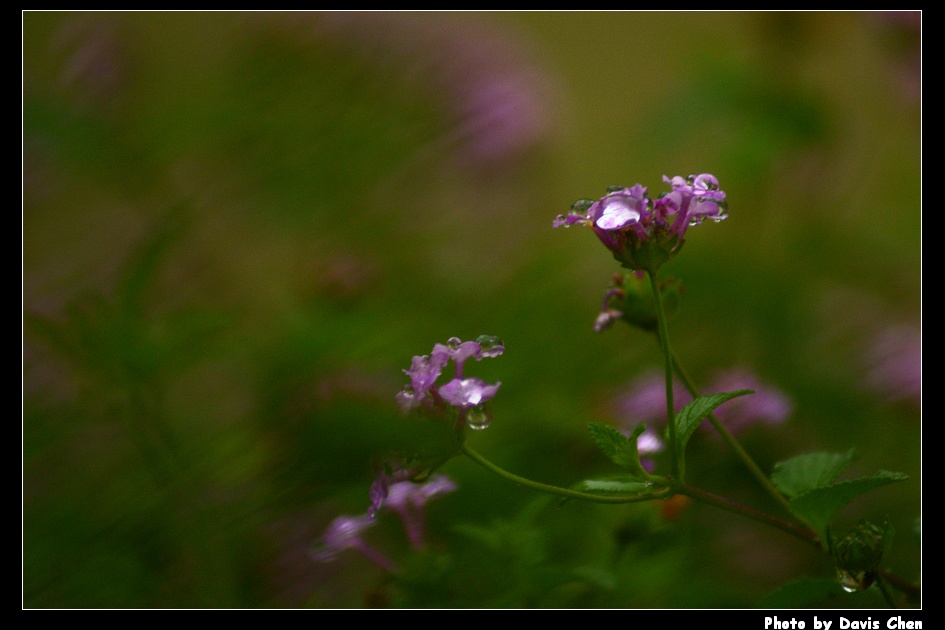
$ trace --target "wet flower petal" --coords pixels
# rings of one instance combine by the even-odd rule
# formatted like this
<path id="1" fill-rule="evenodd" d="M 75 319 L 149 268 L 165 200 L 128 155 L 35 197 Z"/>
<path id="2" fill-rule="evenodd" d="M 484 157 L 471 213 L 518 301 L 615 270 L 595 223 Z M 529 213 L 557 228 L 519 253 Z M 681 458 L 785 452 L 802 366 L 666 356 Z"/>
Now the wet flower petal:
<path id="1" fill-rule="evenodd" d="M 478 378 L 466 378 L 464 379 L 454 379 L 439 388 L 439 393 L 441 397 L 454 407 L 465 408 L 475 407 L 494 397 L 500 385 L 501 381 L 491 385 Z"/>
<path id="2" fill-rule="evenodd" d="M 430 477 L 428 481 L 422 484 L 409 481 L 401 481 L 390 485 L 385 506 L 395 511 L 404 509 L 410 506 L 418 508 L 422 508 L 430 499 L 456 491 L 456 485 L 447 475 L 438 474 Z"/>
<path id="3" fill-rule="evenodd" d="M 568 227 L 575 224 L 590 224 L 601 241 L 625 267 L 634 270 L 654 271 L 678 252 L 683 243 L 683 236 L 688 226 L 697 224 L 708 218 L 718 221 L 726 218 L 726 194 L 718 188 L 718 180 L 712 174 L 704 173 L 687 178 L 663 176 L 663 180 L 673 188 L 654 202 L 647 194 L 647 189 L 638 183 L 629 188 L 611 187 L 606 195 L 588 207 L 586 216 L 574 210 L 567 215 L 559 215 L 552 223 L 553 227 Z M 579 209 L 583 209 L 586 204 L 580 202 Z"/>
<path id="4" fill-rule="evenodd" d="M 424 506 L 430 499 L 453 492 L 456 488 L 456 484 L 446 475 L 439 474 L 433 476 L 425 483 L 420 484 L 409 481 L 402 481 L 392 484 L 389 488 L 384 507 L 398 514 L 412 546 L 416 549 L 422 549 L 425 545 L 425 516 L 423 510 Z"/>
<path id="5" fill-rule="evenodd" d="M 448 355 L 434 351 L 429 357 L 425 356 L 413 356 L 412 363 L 410 370 L 403 370 L 411 379 L 414 394 L 418 400 L 423 398 L 436 381 L 448 361 Z"/>
<path id="6" fill-rule="evenodd" d="M 315 558 L 321 561 L 331 561 L 343 550 L 353 548 L 361 548 L 364 544 L 362 533 L 375 525 L 374 519 L 367 515 L 355 516 L 343 515 L 334 519 L 329 525 L 323 536 L 323 547 L 314 553 Z"/>

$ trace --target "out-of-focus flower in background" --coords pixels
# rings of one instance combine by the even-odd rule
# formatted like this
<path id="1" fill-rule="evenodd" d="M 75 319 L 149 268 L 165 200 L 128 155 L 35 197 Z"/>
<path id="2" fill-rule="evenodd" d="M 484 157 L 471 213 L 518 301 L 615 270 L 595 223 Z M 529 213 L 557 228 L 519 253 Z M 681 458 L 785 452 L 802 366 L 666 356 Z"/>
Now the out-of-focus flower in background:
<path id="1" fill-rule="evenodd" d="M 326 562 L 334 560 L 342 552 L 347 549 L 354 549 L 379 566 L 391 572 L 396 571 L 396 567 L 391 560 L 378 550 L 366 543 L 363 537 L 363 533 L 375 525 L 375 520 L 366 514 L 357 516 L 342 515 L 334 519 L 330 524 L 324 534 L 322 546 L 313 552 L 313 556 L 317 561 Z"/>
<path id="2" fill-rule="evenodd" d="M 423 549 L 426 544 L 424 507 L 430 499 L 456 491 L 456 484 L 446 475 L 438 474 L 431 477 L 427 482 L 420 484 L 409 481 L 403 481 L 392 484 L 389 488 L 383 506 L 399 515 L 413 549 Z"/>
<path id="3" fill-rule="evenodd" d="M 864 383 L 869 389 L 890 400 L 901 400 L 920 405 L 922 390 L 922 347 L 921 332 L 913 327 L 904 325 L 890 327 L 880 332 L 868 345 L 864 353 L 864 364 L 866 368 Z"/>
<path id="4" fill-rule="evenodd" d="M 773 425 L 782 423 L 789 418 L 793 410 L 793 405 L 790 399 L 776 387 L 763 382 L 752 372 L 744 368 L 735 368 L 717 373 L 706 389 L 707 394 L 736 391 L 743 389 L 751 389 L 754 393 L 738 397 L 726 402 L 715 410 L 715 415 L 729 430 L 736 432 L 756 423 Z"/>
<path id="5" fill-rule="evenodd" d="M 734 368 L 717 373 L 703 391 L 704 395 L 748 389 L 754 390 L 753 394 L 737 397 L 717 407 L 714 412 L 716 416 L 730 431 L 737 432 L 757 423 L 778 424 L 785 421 L 791 414 L 793 406 L 789 398 L 775 387 L 763 382 L 750 370 L 743 368 Z M 664 376 L 655 370 L 643 374 L 633 381 L 627 390 L 616 398 L 614 412 L 619 421 L 628 428 L 644 422 L 660 425 L 666 421 L 666 393 Z M 680 382 L 674 382 L 674 402 L 677 412 L 693 399 Z"/>
<path id="6" fill-rule="evenodd" d="M 77 104 L 86 108 L 106 107 L 117 96 L 128 75 L 127 62 L 121 35 L 110 20 L 78 14 L 66 20 L 55 34 L 52 42 L 53 54 L 65 55 L 58 78 L 60 90 L 71 95 Z"/>
<path id="7" fill-rule="evenodd" d="M 492 27 L 482 20 L 468 20 L 459 15 L 406 12 L 317 12 L 308 14 L 291 13 L 278 18 L 288 25 L 302 25 L 305 32 L 345 53 L 359 56 L 381 72 L 429 94 L 440 103 L 449 129 L 444 139 L 457 148 L 455 155 L 464 165 L 490 170 L 516 160 L 549 135 L 555 118 L 554 81 L 529 49 L 528 39 L 511 31 Z"/>
<path id="8" fill-rule="evenodd" d="M 891 53 L 890 71 L 895 73 L 901 86 L 901 95 L 910 101 L 917 102 L 921 99 L 922 37 L 922 11 L 875 11 L 869 13 L 888 40 Z"/>

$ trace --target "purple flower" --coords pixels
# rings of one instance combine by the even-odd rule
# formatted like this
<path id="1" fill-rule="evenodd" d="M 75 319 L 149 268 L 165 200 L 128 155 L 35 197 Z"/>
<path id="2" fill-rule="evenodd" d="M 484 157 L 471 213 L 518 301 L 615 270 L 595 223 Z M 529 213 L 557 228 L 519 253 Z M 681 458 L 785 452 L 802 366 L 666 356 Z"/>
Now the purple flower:
<path id="1" fill-rule="evenodd" d="M 737 432 L 755 423 L 778 424 L 786 420 L 794 410 L 790 400 L 776 388 L 761 382 L 753 373 L 745 369 L 737 368 L 718 373 L 706 391 L 710 393 L 729 392 L 744 389 L 751 389 L 754 393 L 732 399 L 715 409 L 715 415 L 730 431 Z"/>
<path id="2" fill-rule="evenodd" d="M 622 287 L 614 286 L 605 293 L 602 304 L 601 310 L 595 322 L 594 327 L 595 332 L 601 332 L 611 327 L 615 321 L 619 320 L 624 316 L 624 312 L 616 308 L 611 305 L 612 298 L 626 298 L 626 292 Z"/>
<path id="3" fill-rule="evenodd" d="M 409 468 L 402 462 L 401 462 L 392 467 L 392 472 L 388 473 L 386 467 L 380 469 L 376 477 L 369 490 L 370 505 L 368 510 L 368 514 L 371 518 L 375 517 L 377 513 L 383 506 L 388 496 L 390 487 L 395 484 L 401 482 L 411 479 L 420 473 L 419 469 L 413 468 Z"/>
<path id="4" fill-rule="evenodd" d="M 404 371 L 412 381 L 397 396 L 398 403 L 404 412 L 408 412 L 423 404 L 438 408 L 451 407 L 458 410 L 458 424 L 475 429 L 484 429 L 491 421 L 491 414 L 486 405 L 496 394 L 501 383 L 489 384 L 479 378 L 464 378 L 464 364 L 471 359 L 479 360 L 500 356 L 504 351 L 504 345 L 498 337 L 483 334 L 474 341 L 462 341 L 454 336 L 444 344 L 435 344 L 430 356 L 414 356 L 410 369 Z M 436 383 L 445 367 L 451 359 L 454 364 L 454 374 L 451 380 L 437 388 Z"/>
<path id="5" fill-rule="evenodd" d="M 725 209 L 725 193 L 720 190 L 717 178 L 710 174 L 702 174 L 695 176 L 690 176 L 688 180 L 678 176 L 671 178 L 663 176 L 663 181 L 672 185 L 673 191 L 661 197 L 656 203 L 657 207 L 666 207 L 666 213 L 676 215 L 670 230 L 681 237 L 689 225 L 697 225 L 707 218 L 717 221 L 723 220 L 727 215 Z"/>
<path id="6" fill-rule="evenodd" d="M 375 520 L 368 515 L 354 516 L 343 515 L 336 518 L 332 521 L 323 536 L 323 546 L 312 554 L 315 559 L 322 562 L 328 562 L 334 560 L 343 551 L 347 549 L 354 549 L 376 564 L 389 571 L 396 572 L 396 566 L 383 554 L 367 544 L 362 538 L 362 534 L 375 524 Z"/>
<path id="7" fill-rule="evenodd" d="M 450 493 L 456 490 L 456 485 L 450 478 L 444 475 L 433 475 L 426 483 L 420 484 L 409 481 L 401 481 L 390 486 L 383 507 L 395 512 L 400 517 L 412 546 L 416 549 L 422 549 L 425 545 L 425 519 L 423 509 L 425 505 L 430 499 Z"/>
<path id="8" fill-rule="evenodd" d="M 469 378 L 467 379 L 453 379 L 441 387 L 439 391 L 440 396 L 452 406 L 459 408 L 468 408 L 480 405 L 494 397 L 501 383 L 490 385 L 478 378 Z"/>
<path id="9" fill-rule="evenodd" d="M 665 377 L 661 372 L 651 371 L 643 374 L 633 381 L 629 389 L 617 398 L 615 412 L 618 418 L 625 422 L 627 427 L 632 428 L 641 422 L 654 423 L 661 423 L 666 421 L 666 392 Z M 679 382 L 673 382 L 675 412 L 681 410 L 684 405 L 690 401 L 691 397 Z"/>
<path id="10" fill-rule="evenodd" d="M 726 217 L 726 194 L 718 188 L 718 180 L 711 174 L 699 174 L 685 179 L 679 176 L 662 179 L 672 186 L 672 191 L 661 196 L 655 202 L 648 196 L 647 189 L 639 184 L 629 188 L 611 187 L 608 194 L 596 201 L 578 200 L 567 215 L 559 215 L 552 223 L 552 227 L 569 227 L 576 224 L 589 225 L 601 241 L 625 267 L 634 270 L 654 271 L 678 252 L 684 241 L 683 237 L 688 226 L 700 223 L 707 217 L 718 222 Z"/>
<path id="11" fill-rule="evenodd" d="M 887 329 L 876 337 L 865 353 L 865 361 L 867 368 L 865 383 L 869 388 L 890 400 L 907 400 L 919 405 L 921 401 L 922 387 L 922 347 L 921 332 L 916 328 L 908 326 L 898 326 Z"/>
<path id="12" fill-rule="evenodd" d="M 468 19 L 456 20 L 449 16 L 403 12 L 320 12 L 313 14 L 294 14 L 285 22 L 294 28 L 308 17 L 323 42 L 362 58 L 367 67 L 373 67 L 388 80 L 428 95 L 441 103 L 449 130 L 445 140 L 457 149 L 456 154 L 466 168 L 502 169 L 518 162 L 532 149 L 547 138 L 555 117 L 556 81 L 539 59 L 532 56 L 526 37 Z M 311 28 L 301 31 L 311 33 Z"/>
<path id="13" fill-rule="evenodd" d="M 637 449 L 640 456 L 640 462 L 644 469 L 649 472 L 654 472 L 656 467 L 654 460 L 644 456 L 661 452 L 665 449 L 665 445 L 663 441 L 656 430 L 648 427 L 644 432 L 637 437 Z M 630 436 L 630 431 L 625 431 L 626 435 Z"/>
<path id="14" fill-rule="evenodd" d="M 739 431 L 755 423 L 777 424 L 786 420 L 792 412 L 793 406 L 790 400 L 776 388 L 761 382 L 753 373 L 744 369 L 732 369 L 718 373 L 705 390 L 705 394 L 736 391 L 742 389 L 751 389 L 754 393 L 729 400 L 715 409 L 714 414 L 730 431 Z M 659 424 L 665 422 L 666 412 L 665 378 L 661 373 L 649 372 L 635 380 L 628 391 L 617 399 L 615 413 L 628 429 L 642 422 Z M 674 404 L 677 414 L 692 398 L 679 382 L 674 382 Z"/>

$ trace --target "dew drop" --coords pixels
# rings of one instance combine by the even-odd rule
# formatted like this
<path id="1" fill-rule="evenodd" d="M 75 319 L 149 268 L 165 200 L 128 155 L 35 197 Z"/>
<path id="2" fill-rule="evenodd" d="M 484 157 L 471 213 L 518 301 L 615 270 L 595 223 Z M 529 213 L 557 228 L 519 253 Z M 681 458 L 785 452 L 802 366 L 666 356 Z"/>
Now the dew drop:
<path id="1" fill-rule="evenodd" d="M 451 337 L 447 340 L 446 344 L 450 349 L 454 350 L 458 349 L 462 342 L 458 337 Z"/>
<path id="2" fill-rule="evenodd" d="M 624 189 L 624 187 L 619 185 L 612 185 L 607 187 L 607 192 L 610 193 L 618 192 Z"/>
<path id="3" fill-rule="evenodd" d="M 466 423 L 469 428 L 473 430 L 483 430 L 489 427 L 492 421 L 493 417 L 491 410 L 488 406 L 484 404 L 469 408 L 466 412 Z"/>
<path id="4" fill-rule="evenodd" d="M 594 200 L 586 198 L 582 198 L 574 202 L 569 210 L 569 214 L 573 215 L 575 214 L 586 215 L 588 210 L 595 202 Z"/>
<path id="5" fill-rule="evenodd" d="M 499 337 L 492 335 L 480 335 L 475 341 L 480 344 L 481 349 L 480 352 L 481 357 L 488 358 L 493 358 L 501 355 L 504 351 L 504 343 Z"/>
<path id="6" fill-rule="evenodd" d="M 863 582 L 865 576 L 863 572 L 852 572 L 838 569 L 837 574 L 839 583 L 843 590 L 849 593 L 852 593 L 860 591 L 864 589 Z"/>
<path id="7" fill-rule="evenodd" d="M 404 413 L 408 413 L 418 405 L 417 396 L 412 386 L 409 384 L 404 386 L 402 390 L 396 395 L 396 400 L 400 409 Z"/>

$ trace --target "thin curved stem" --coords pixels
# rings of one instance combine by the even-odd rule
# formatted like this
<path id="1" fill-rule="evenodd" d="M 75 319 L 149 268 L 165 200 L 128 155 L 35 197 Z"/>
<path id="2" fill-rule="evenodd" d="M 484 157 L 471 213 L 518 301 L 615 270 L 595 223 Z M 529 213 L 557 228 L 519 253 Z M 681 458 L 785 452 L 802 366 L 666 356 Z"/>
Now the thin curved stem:
<path id="1" fill-rule="evenodd" d="M 663 498 L 664 494 L 622 495 L 597 495 L 546 484 L 528 479 L 507 471 L 496 465 L 464 444 L 459 449 L 478 464 L 490 471 L 514 483 L 542 492 L 568 498 L 606 504 L 620 504 L 640 502 Z"/>
<path id="2" fill-rule="evenodd" d="M 721 509 L 755 520 L 762 522 L 782 530 L 812 545 L 821 550 L 818 534 L 809 528 L 801 527 L 755 509 L 684 483 L 680 483 L 674 488 L 679 493 Z"/>
<path id="3" fill-rule="evenodd" d="M 888 606 L 893 609 L 897 609 L 898 607 L 892 594 L 890 591 L 888 586 L 882 576 L 877 577 L 876 583 Z"/>
<path id="4" fill-rule="evenodd" d="M 921 597 L 921 589 L 920 585 L 904 578 L 886 569 L 880 569 L 880 578 L 884 583 L 897 589 L 905 594 L 914 600 L 919 601 Z"/>
<path id="5" fill-rule="evenodd" d="M 463 443 L 460 450 L 478 464 L 490 471 L 514 483 L 549 494 L 586 501 L 609 504 L 621 504 L 663 499 L 676 494 L 682 494 L 699 501 L 742 516 L 771 525 L 820 548 L 817 535 L 813 530 L 794 525 L 771 515 L 690 485 L 668 478 L 659 477 L 657 482 L 666 484 L 666 491 L 659 494 L 629 495 L 599 495 L 572 490 L 538 482 L 516 475 L 499 467 Z"/>
<path id="6" fill-rule="evenodd" d="M 752 458 L 743 448 L 729 431 L 718 419 L 713 412 L 708 415 L 709 421 L 722 437 L 734 451 L 755 478 L 777 502 L 790 512 L 790 505 L 785 496 L 777 489 Z M 677 374 L 691 396 L 695 398 L 700 395 L 688 374 L 674 355 L 673 365 Z"/>

